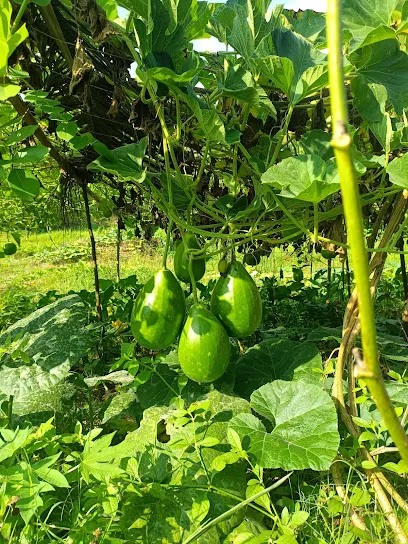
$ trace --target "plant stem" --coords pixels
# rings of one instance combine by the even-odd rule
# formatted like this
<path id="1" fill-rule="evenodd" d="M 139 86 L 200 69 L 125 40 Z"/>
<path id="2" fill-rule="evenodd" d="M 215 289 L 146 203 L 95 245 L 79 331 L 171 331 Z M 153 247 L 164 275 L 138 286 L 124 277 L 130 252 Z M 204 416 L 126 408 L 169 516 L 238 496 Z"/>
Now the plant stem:
<path id="1" fill-rule="evenodd" d="M 201 180 L 202 175 L 204 171 L 207 158 L 210 146 L 210 142 L 208 140 L 205 145 L 205 146 L 202 159 L 198 173 L 194 184 L 195 189 L 199 184 Z"/>
<path id="2" fill-rule="evenodd" d="M 240 510 L 244 507 L 260 498 L 260 497 L 283 484 L 292 474 L 292 472 L 283 477 L 272 485 L 264 489 L 258 493 L 247 499 L 243 501 L 237 505 L 203 525 L 196 531 L 185 540 L 184 540 L 182 544 L 190 544 L 198 539 L 202 535 L 207 532 L 210 528 L 215 526 L 223 521 L 228 518 L 236 512 Z"/>
<path id="3" fill-rule="evenodd" d="M 318 203 L 313 203 L 314 217 L 314 223 L 313 240 L 314 244 L 317 244 L 319 235 L 319 227 L 318 208 Z"/>
<path id="4" fill-rule="evenodd" d="M 13 429 L 12 422 L 13 404 L 14 396 L 12 395 L 10 395 L 8 400 L 7 413 L 7 426 L 9 429 Z"/>
<path id="5" fill-rule="evenodd" d="M 360 371 L 360 377 L 363 377 L 376 404 L 395 444 L 398 448 L 402 458 L 408 460 L 408 438 L 398 418 L 385 388 L 378 359 L 374 313 L 370 287 L 370 279 L 367 253 L 364 234 L 360 200 L 351 152 L 351 140 L 346 128 L 348 118 L 345 93 L 342 57 L 342 44 L 340 0 L 328 0 L 327 21 L 327 32 L 329 55 L 329 82 L 332 110 L 332 122 L 333 132 L 332 143 L 340 176 L 340 182 L 349 243 L 351 248 L 356 286 L 358 295 L 364 362 Z"/>
<path id="6" fill-rule="evenodd" d="M 178 143 L 181 137 L 181 116 L 180 105 L 180 101 L 178 96 L 175 96 L 176 110 L 176 132 L 175 139 Z"/>
<path id="7" fill-rule="evenodd" d="M 116 270 L 117 274 L 116 274 L 118 283 L 120 280 L 120 256 L 121 236 L 121 220 L 119 215 L 118 214 L 117 223 L 117 230 L 116 251 Z"/>
<path id="8" fill-rule="evenodd" d="M 18 26 L 27 7 L 30 2 L 30 0 L 24 0 L 20 7 L 18 12 L 16 16 L 10 32 L 12 34 L 14 34 L 17 30 Z"/>
<path id="9" fill-rule="evenodd" d="M 193 256 L 190 252 L 189 259 L 189 271 L 192 288 L 193 297 L 194 299 L 194 303 L 196 304 L 198 303 L 197 290 L 195 278 L 193 272 L 192 263 L 193 265 Z"/>
<path id="10" fill-rule="evenodd" d="M 88 393 L 88 405 L 90 425 L 90 430 L 92 430 L 94 426 L 93 424 L 94 420 L 93 405 L 92 392 L 92 388 L 89 388 Z"/>
<path id="11" fill-rule="evenodd" d="M 166 238 L 166 241 L 162 264 L 163 268 L 167 268 L 167 259 L 169 247 L 171 232 L 173 225 L 173 221 L 174 220 L 170 219 L 168 226 Z"/>
<path id="12" fill-rule="evenodd" d="M 100 296 L 100 288 L 98 268 L 96 246 L 95 239 L 92 226 L 89 203 L 87 188 L 87 183 L 83 181 L 82 188 L 83 196 L 85 208 L 86 218 L 88 231 L 90 239 L 92 258 L 93 262 L 94 276 L 95 302 L 96 310 L 96 314 L 99 321 L 103 320 L 101 303 Z"/>
<path id="13" fill-rule="evenodd" d="M 281 134 L 278 139 L 277 143 L 275 147 L 273 155 L 270 161 L 268 161 L 268 166 L 272 166 L 275 162 L 281 149 L 282 144 L 285 136 L 286 136 L 293 111 L 293 105 L 290 105 L 287 113 L 284 125 L 282 129 Z"/>

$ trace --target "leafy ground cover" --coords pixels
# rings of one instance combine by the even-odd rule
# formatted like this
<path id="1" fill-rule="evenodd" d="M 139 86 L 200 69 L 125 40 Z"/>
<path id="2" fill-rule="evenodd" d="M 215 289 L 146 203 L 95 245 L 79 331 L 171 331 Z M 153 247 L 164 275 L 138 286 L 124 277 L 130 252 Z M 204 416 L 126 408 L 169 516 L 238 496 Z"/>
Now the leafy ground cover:
<path id="1" fill-rule="evenodd" d="M 340 273 L 333 275 L 331 292 L 327 293 L 326 269 L 317 267 L 313 277 L 295 281 L 293 269 L 285 278 L 258 275 L 264 311 L 262 327 L 253 336 L 233 345 L 233 363 L 226 375 L 212 385 L 199 385 L 186 380 L 180 370 L 174 349 L 157 355 L 132 343 L 128 324 L 133 300 L 144 281 L 144 270 L 117 283 L 102 281 L 106 331 L 101 341 L 100 326 L 88 318 L 95 294 L 80 288 L 79 295 L 65 296 L 61 289 L 20 308 L 26 315 L 37 306 L 43 306 L 4 332 L 0 339 L 3 349 L 2 364 L 3 421 L 7 422 L 9 395 L 13 394 L 13 431 L 3 431 L 3 523 L 1 535 L 4 541 L 29 542 L 86 542 L 100 534 L 108 542 L 150 542 L 182 542 L 202 526 L 202 520 L 214 518 L 274 484 L 288 469 L 296 471 L 279 487 L 229 516 L 197 540 L 207 542 L 269 542 L 353 542 L 368 538 L 349 523 L 353 508 L 368 522 L 372 534 L 382 543 L 392 539 L 371 490 L 352 461 L 358 444 L 338 434 L 334 406 L 321 388 L 330 389 L 334 369 L 333 362 L 322 366 L 341 339 L 341 323 L 347 296 Z M 378 293 L 381 358 L 393 378 L 390 391 L 401 410 L 408 405 L 408 386 L 403 377 L 406 345 L 400 334 L 399 316 L 402 285 L 400 276 L 389 270 Z M 364 387 L 358 396 L 363 400 L 359 424 L 370 437 L 372 449 L 382 444 L 384 430 Z M 328 469 L 339 447 L 343 457 L 339 461 L 351 502 L 345 506 L 338 496 Z M 209 301 L 216 271 L 210 268 L 199 287 L 203 300 Z M 397 489 L 404 495 L 404 483 L 389 453 L 389 474 Z M 299 442 L 299 451 L 278 449 L 280 432 Z M 312 395 L 316 417 L 303 412 Z M 288 398 L 292 404 L 281 407 L 277 399 Z M 248 445 L 245 438 L 249 433 L 253 437 Z"/>

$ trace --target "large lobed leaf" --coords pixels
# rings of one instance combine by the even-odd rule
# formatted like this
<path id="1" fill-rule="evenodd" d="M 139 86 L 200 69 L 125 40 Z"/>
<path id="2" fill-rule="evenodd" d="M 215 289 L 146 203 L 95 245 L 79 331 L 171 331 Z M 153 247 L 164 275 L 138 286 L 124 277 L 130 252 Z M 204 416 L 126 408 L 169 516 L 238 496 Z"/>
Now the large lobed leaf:
<path id="1" fill-rule="evenodd" d="M 345 29 L 351 36 L 350 46 L 351 50 L 355 50 L 363 46 L 378 42 L 395 36 L 395 31 L 391 26 L 393 19 L 393 13 L 397 6 L 399 0 L 342 0 L 342 21 Z"/>
<path id="2" fill-rule="evenodd" d="M 0 337 L 0 345 L 4 343 L 9 336 L 13 342 L 16 338 L 15 350 L 20 346 L 30 359 L 30 363 L 26 363 L 20 359 L 14 360 L 9 356 L 3 357 L 0 368 L 0 392 L 14 397 L 13 411 L 18 414 L 23 414 L 56 409 L 62 391 L 60 385 L 68 375 L 71 367 L 77 363 L 87 352 L 91 345 L 93 340 L 91 333 L 86 329 L 88 318 L 86 309 L 78 295 L 70 295 L 38 310 L 9 327 Z"/>
<path id="3" fill-rule="evenodd" d="M 270 339 L 260 343 L 249 349 L 238 361 L 236 365 L 236 377 L 234 390 L 243 397 L 248 399 L 253 391 L 263 385 L 274 380 L 300 380 L 318 384 L 321 375 L 313 370 L 322 368 L 322 359 L 316 346 L 309 342 L 300 343 L 287 340 Z"/>
<path id="4" fill-rule="evenodd" d="M 264 424 L 253 414 L 240 414 L 231 420 L 229 428 L 237 432 L 242 442 L 242 447 L 252 455 L 260 466 L 266 468 L 281 468 L 285 470 L 294 470 L 311 469 L 320 471 L 329 469 L 339 446 L 339 436 L 337 428 L 337 415 L 333 401 L 319 386 L 302 382 L 288 382 L 277 380 L 263 386 L 251 395 L 251 408 L 274 425 L 273 430 L 269 433 Z"/>
<path id="5" fill-rule="evenodd" d="M 271 167 L 262 175 L 262 183 L 280 190 L 280 196 L 288 198 L 293 198 L 309 202 L 317 203 L 333 193 L 338 191 L 340 187 L 340 180 L 334 162 L 330 161 L 326 162 L 317 155 L 312 154 L 290 157 Z"/>

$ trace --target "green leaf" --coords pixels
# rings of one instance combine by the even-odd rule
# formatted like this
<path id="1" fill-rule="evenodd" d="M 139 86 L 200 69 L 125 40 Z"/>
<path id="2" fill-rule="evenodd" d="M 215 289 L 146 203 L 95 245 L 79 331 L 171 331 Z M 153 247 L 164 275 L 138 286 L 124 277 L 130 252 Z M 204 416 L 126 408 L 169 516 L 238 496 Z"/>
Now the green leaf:
<path id="1" fill-rule="evenodd" d="M 339 436 L 337 428 L 337 417 L 335 407 L 330 397 L 318 386 L 302 382 L 288 382 L 277 380 L 258 389 L 251 396 L 251 408 L 274 425 L 273 431 L 269 433 L 262 422 L 252 414 L 241 414 L 231 420 L 229 426 L 237 432 L 242 441 L 243 448 L 250 453 L 262 468 L 281 468 L 285 470 L 302 470 L 307 468 L 320 471 L 329 469 L 339 447 Z"/>
<path id="2" fill-rule="evenodd" d="M 392 104 L 398 114 L 402 114 L 402 110 L 408 106 L 408 55 L 399 49 L 398 41 L 394 39 L 384 41 L 367 46 L 350 55 L 350 60 L 356 68 L 359 75 L 365 83 L 372 83 L 382 85 L 387 93 L 388 99 Z M 370 100 L 370 93 L 365 99 Z"/>
<path id="3" fill-rule="evenodd" d="M 373 461 L 369 461 L 364 460 L 361 464 L 362 468 L 367 469 L 375 469 L 377 466 L 375 462 Z"/>
<path id="4" fill-rule="evenodd" d="M 103 414 L 103 417 L 101 423 L 104 424 L 113 419 L 116 419 L 121 416 L 126 416 L 128 410 L 131 406 L 136 400 L 136 395 L 134 391 L 130 390 L 126 391 L 122 390 L 118 394 L 114 396 L 106 409 Z"/>
<path id="5" fill-rule="evenodd" d="M 16 341 L 16 349 L 21 348 L 30 358 L 32 362 L 28 365 L 22 361 L 18 360 L 13 361 L 11 357 L 7 355 L 1 360 L 0 373 L 0 392 L 14 396 L 13 412 L 20 415 L 44 411 L 62 410 L 61 401 L 65 393 L 62 383 L 69 374 L 71 366 L 75 365 L 85 355 L 92 344 L 93 338 L 86 328 L 88 321 L 88 313 L 78 295 L 70 295 L 38 310 L 23 319 L 18 321 L 0 335 L 0 345 L 5 342 L 9 334 L 11 339 Z"/>
<path id="6" fill-rule="evenodd" d="M 19 449 L 23 447 L 31 431 L 31 428 L 20 429 L 18 428 L 14 431 L 3 429 L 0 432 L 1 436 L 0 441 L 0 462 L 13 456 Z"/>
<path id="7" fill-rule="evenodd" d="M 0 0 L 0 10 L 1 14 L 0 23 L 0 77 L 5 76 L 7 71 L 7 63 L 9 54 L 8 51 L 8 40 L 10 33 L 10 26 L 12 10 L 12 4 L 7 0 Z"/>
<path id="8" fill-rule="evenodd" d="M 248 486 L 246 492 L 246 498 L 249 498 L 263 490 L 266 487 L 260 483 L 259 480 L 253 479 L 248 481 Z M 271 510 L 270 500 L 268 494 L 264 494 L 264 495 L 255 500 L 255 504 L 262 506 L 266 510 L 270 512 Z"/>
<path id="9" fill-rule="evenodd" d="M 271 116 L 276 117 L 276 110 L 272 103 L 267 96 L 263 88 L 255 83 L 251 72 L 244 70 L 239 64 L 229 65 L 224 80 L 217 78 L 217 85 L 222 91 L 224 96 L 232 97 L 239 101 L 250 105 L 257 110 L 263 110 Z"/>
<path id="10" fill-rule="evenodd" d="M 19 85 L 11 84 L 5 84 L 1 83 L 0 86 L 0 102 L 5 101 L 14 96 L 18 94 L 21 88 Z M 1 47 L 0 45 L 0 49 L 1 51 Z M 0 68 L 1 70 L 1 65 Z"/>
<path id="11" fill-rule="evenodd" d="M 303 149 L 306 154 L 314 154 L 318 156 L 325 161 L 329 160 L 330 158 L 334 156 L 333 149 L 330 144 L 331 140 L 331 134 L 322 130 L 315 129 L 307 132 L 301 137 L 300 143 Z"/>
<path id="12" fill-rule="evenodd" d="M 264 184 L 270 185 L 275 188 L 280 189 L 280 196 L 288 198 L 293 198 L 309 202 L 317 203 L 333 193 L 338 191 L 340 187 L 340 183 L 338 175 L 318 156 L 314 154 L 302 155 L 285 159 L 270 168 L 263 174 L 261 179 Z"/>
<path id="13" fill-rule="evenodd" d="M 398 463 L 388 462 L 383 465 L 382 464 L 382 468 L 386 468 L 386 469 L 396 473 L 399 474 L 403 474 L 408 473 L 408 462 L 405 460 L 400 460 Z"/>
<path id="14" fill-rule="evenodd" d="M 6 165 L 23 166 L 27 164 L 37 163 L 43 159 L 47 154 L 50 149 L 44 146 L 38 145 L 37 146 L 27 147 L 17 153 L 12 159 L 0 160 L 0 165 Z"/>
<path id="15" fill-rule="evenodd" d="M 351 35 L 350 50 L 353 51 L 362 46 L 395 37 L 395 30 L 390 26 L 393 22 L 393 13 L 396 8 L 398 0 L 342 0 L 342 22 L 344 27 Z"/>
<path id="16" fill-rule="evenodd" d="M 405 407 L 408 406 L 408 383 L 401 383 L 392 381 L 388 381 L 385 383 L 387 392 L 391 399 L 394 404 L 400 405 Z M 405 355 L 405 359 L 401 359 L 405 362 L 407 357 Z M 406 351 L 406 344 L 405 346 L 404 346 Z"/>
<path id="17" fill-rule="evenodd" d="M 26 27 L 25 23 L 21 26 L 11 35 L 10 36 L 8 40 L 8 57 L 10 57 L 17 47 L 28 38 L 28 31 Z"/>
<path id="18" fill-rule="evenodd" d="M 72 137 L 69 141 L 70 146 L 77 150 L 81 150 L 91 144 L 96 140 L 94 136 L 89 132 L 82 134 Z"/>
<path id="19" fill-rule="evenodd" d="M 389 179 L 392 184 L 402 188 L 403 189 L 408 189 L 408 153 L 405 153 L 402 157 L 398 157 L 392 160 L 388 165 L 386 170 L 389 176 Z"/>
<path id="20" fill-rule="evenodd" d="M 372 132 L 381 145 L 386 155 L 395 149 L 398 149 L 401 145 L 402 131 L 396 127 L 395 119 L 391 117 L 387 111 L 380 122 L 369 122 L 369 127 Z"/>
<path id="21" fill-rule="evenodd" d="M 290 527 L 295 529 L 301 526 L 306 523 L 310 516 L 310 513 L 306 511 L 295 511 L 292 515 L 289 523 Z"/>
<path id="22" fill-rule="evenodd" d="M 37 130 L 38 126 L 39 125 L 27 125 L 11 133 L 7 138 L 5 142 L 6 145 L 11 145 L 19 142 L 33 135 L 36 130 Z"/>
<path id="23" fill-rule="evenodd" d="M 361 114 L 367 121 L 374 122 L 381 122 L 385 114 L 385 107 L 388 95 L 384 86 L 376 83 L 367 83 L 365 78 L 359 77 L 352 79 L 350 87 L 354 96 L 353 103 Z"/>
<path id="24" fill-rule="evenodd" d="M 233 20 L 232 31 L 228 39 L 229 42 L 236 51 L 238 51 L 248 63 L 253 55 L 255 48 L 255 37 L 250 28 L 247 16 L 247 11 L 246 6 L 236 6 L 236 15 Z"/>
<path id="25" fill-rule="evenodd" d="M 308 9 L 299 11 L 292 17 L 288 17 L 289 21 L 293 27 L 294 31 L 313 43 L 323 41 L 326 27 L 326 19 L 324 14 L 315 12 L 311 9 Z"/>
<path id="26" fill-rule="evenodd" d="M 21 242 L 21 237 L 19 232 L 12 232 L 11 235 L 16 242 L 19 247 Z"/>
<path id="27" fill-rule="evenodd" d="M 209 109 L 201 109 L 200 104 L 194 98 L 188 97 L 184 97 L 184 98 L 196 116 L 201 130 L 203 134 L 204 139 L 210 142 L 222 143 L 226 143 L 225 138 L 225 127 L 218 114 L 215 110 Z"/>
<path id="28" fill-rule="evenodd" d="M 209 507 L 208 492 L 205 490 L 185 488 L 169 489 L 158 497 L 149 492 L 149 488 L 146 488 L 141 496 L 134 495 L 125 505 L 121 521 L 122 528 L 128 536 L 131 542 L 143 542 L 151 544 L 180 544 L 198 528 L 208 513 Z M 131 525 L 128 520 L 134 520 Z"/>
<path id="29" fill-rule="evenodd" d="M 117 384 L 126 385 L 133 382 L 133 378 L 128 371 L 124 370 L 119 370 L 121 371 L 116 371 L 106 375 L 100 376 L 96 376 L 83 379 L 88 386 L 89 387 L 93 387 L 99 383 L 107 382 L 111 382 Z"/>
<path id="30" fill-rule="evenodd" d="M 139 15 L 135 21 L 135 26 L 141 54 L 143 59 L 166 59 L 165 66 L 169 67 L 166 61 L 170 59 L 174 67 L 178 68 L 185 60 L 183 49 L 188 49 L 190 40 L 199 39 L 205 35 L 205 26 L 214 8 L 207 3 L 196 0 L 167 0 L 163 2 L 159 0 L 144 0 L 140 3 L 142 7 L 129 0 L 122 0 L 122 6 Z M 177 25 L 173 9 L 169 9 L 170 3 L 177 8 Z M 160 61 L 157 66 L 163 65 Z"/>
<path id="31" fill-rule="evenodd" d="M 284 57 L 272 56 L 256 59 L 253 61 L 257 68 L 263 76 L 271 80 L 275 85 L 278 88 L 289 97 L 291 96 L 291 91 L 294 78 L 294 66 L 291 60 Z"/>
<path id="32" fill-rule="evenodd" d="M 41 188 L 40 183 L 36 177 L 32 174 L 24 170 L 20 169 L 13 169 L 9 171 L 8 179 L 8 183 L 10 188 L 16 196 L 17 196 L 22 200 L 28 202 L 33 202 L 37 197 L 39 193 Z"/>
<path id="33" fill-rule="evenodd" d="M 58 470 L 46 467 L 42 467 L 35 470 L 38 477 L 55 487 L 66 488 L 70 487 L 68 482 L 65 476 L 60 472 Z"/>
<path id="34" fill-rule="evenodd" d="M 215 204 L 218 209 L 223 212 L 226 218 L 231 218 L 236 216 L 240 212 L 244 211 L 248 206 L 248 201 L 247 196 L 243 195 L 237 198 L 230 195 L 229 193 L 218 199 Z"/>
<path id="35" fill-rule="evenodd" d="M 56 130 L 57 136 L 61 139 L 65 141 L 69 141 L 74 137 L 77 135 L 79 128 L 76 122 L 72 121 L 65 123 L 59 125 Z"/>
<path id="36" fill-rule="evenodd" d="M 147 143 L 147 139 L 145 136 L 139 143 L 122 146 L 109 151 L 109 153 L 104 152 L 104 155 L 100 157 L 88 165 L 88 169 L 92 171 L 108 172 L 117 175 L 124 181 L 129 180 L 141 182 L 145 179 L 146 171 L 142 169 L 142 164 L 146 149 Z"/>
<path id="37" fill-rule="evenodd" d="M 314 344 L 307 342 L 300 343 L 287 340 L 280 340 L 272 339 L 263 341 L 249 349 L 238 361 L 236 365 L 235 391 L 244 398 L 249 398 L 253 391 L 263 385 L 274 380 L 299 380 L 319 384 L 320 374 L 312 369 L 322 369 L 322 360 L 318 350 Z"/>
<path id="38" fill-rule="evenodd" d="M 327 85 L 328 77 L 326 56 L 312 47 L 311 43 L 300 36 L 288 30 L 275 29 L 273 35 L 274 42 L 277 54 L 256 59 L 252 61 L 263 76 L 273 81 L 273 83 L 287 95 L 291 103 L 295 104 L 305 97 L 318 91 Z"/>
<path id="39" fill-rule="evenodd" d="M 119 466 L 119 461 L 126 457 L 131 457 L 133 453 L 132 443 L 124 441 L 114 446 L 110 446 L 115 433 L 112 433 L 95 440 L 88 440 L 85 445 L 81 458 L 80 470 L 85 481 L 89 483 L 92 477 L 97 480 L 103 481 L 108 477 L 116 477 L 121 475 L 123 471 Z"/>
<path id="40" fill-rule="evenodd" d="M 357 507 L 358 506 L 363 506 L 369 504 L 371 501 L 371 496 L 368 490 L 356 487 L 353 491 L 349 499 L 350 504 Z"/>
<path id="41" fill-rule="evenodd" d="M 198 54 L 194 52 L 192 53 L 181 67 L 179 73 L 177 73 L 172 69 L 165 67 L 156 67 L 147 69 L 146 72 L 147 77 L 163 83 L 169 86 L 180 85 L 184 85 L 191 82 L 194 77 L 198 75 L 204 66 L 204 62 Z"/>
<path id="42" fill-rule="evenodd" d="M 233 27 L 233 23 L 236 13 L 232 6 L 222 4 L 217 5 L 208 23 L 207 29 L 210 34 L 214 36 L 222 43 L 227 43 L 227 37 L 231 32 Z"/>
<path id="43" fill-rule="evenodd" d="M 113 21 L 118 18 L 118 5 L 116 1 L 114 0 L 97 0 L 97 4 L 100 5 L 105 12 L 108 20 Z"/>

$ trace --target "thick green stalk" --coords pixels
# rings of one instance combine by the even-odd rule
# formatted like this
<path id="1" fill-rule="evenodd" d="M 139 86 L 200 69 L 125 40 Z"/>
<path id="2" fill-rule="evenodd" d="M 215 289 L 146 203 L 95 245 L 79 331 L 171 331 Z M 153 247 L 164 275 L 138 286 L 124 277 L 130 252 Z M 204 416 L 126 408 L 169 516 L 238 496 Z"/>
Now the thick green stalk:
<path id="1" fill-rule="evenodd" d="M 364 379 L 395 444 L 398 448 L 402 458 L 408 460 L 408 438 L 398 418 L 385 388 L 378 359 L 374 313 L 370 287 L 370 280 L 367 249 L 364 234 L 360 199 L 351 152 L 351 139 L 347 131 L 348 116 L 346 102 L 342 56 L 341 10 L 340 6 L 341 0 L 328 0 L 327 21 L 327 35 L 329 54 L 329 80 L 333 134 L 332 143 L 340 176 L 340 182 L 349 243 L 351 250 L 356 286 L 358 296 L 363 352 L 363 359 L 360 363 L 358 375 Z"/>

